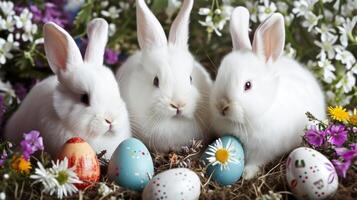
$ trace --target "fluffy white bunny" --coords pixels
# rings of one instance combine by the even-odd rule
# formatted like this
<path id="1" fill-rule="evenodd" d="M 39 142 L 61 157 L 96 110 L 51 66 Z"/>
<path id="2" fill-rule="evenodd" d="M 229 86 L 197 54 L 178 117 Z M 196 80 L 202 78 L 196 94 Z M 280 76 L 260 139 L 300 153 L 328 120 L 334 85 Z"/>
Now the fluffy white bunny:
<path id="1" fill-rule="evenodd" d="M 208 132 L 209 126 L 209 95 L 212 82 L 208 74 L 205 70 L 193 57 L 188 49 L 188 33 L 189 17 L 193 4 L 193 0 L 185 0 L 181 9 L 171 27 L 168 40 L 165 35 L 164 31 L 159 22 L 147 6 L 144 0 L 136 0 L 137 14 L 137 28 L 138 40 L 141 50 L 132 55 L 119 69 L 117 73 L 117 77 L 124 101 L 127 103 L 132 127 L 134 131 L 134 135 L 139 138 L 152 149 L 160 152 L 175 151 L 180 150 L 183 145 L 189 144 L 192 139 L 204 138 Z"/>
<path id="2" fill-rule="evenodd" d="M 6 127 L 5 138 L 17 143 L 22 138 L 22 134 L 31 130 L 38 130 L 44 138 L 45 150 L 49 152 L 52 156 L 56 156 L 62 145 L 71 137 L 80 137 L 87 141 L 98 152 L 105 149 L 107 150 L 106 157 L 110 158 L 111 155 L 120 142 L 130 136 L 130 129 L 128 113 L 124 101 L 121 99 L 117 82 L 113 73 L 109 68 L 103 66 L 103 58 L 107 39 L 108 25 L 106 21 L 98 18 L 91 21 L 88 25 L 87 30 L 89 43 L 83 60 L 80 52 L 75 42 L 67 32 L 57 25 L 51 22 L 44 25 L 44 43 L 46 55 L 50 66 L 52 70 L 56 75 L 43 80 L 34 87 L 8 122 Z"/>
<path id="3" fill-rule="evenodd" d="M 236 7 L 231 16 L 230 28 L 233 44 L 233 51 L 224 57 L 222 62 L 214 85 L 211 92 L 210 105 L 213 117 L 214 129 L 221 134 L 231 133 L 239 137 L 244 145 L 247 159 L 243 177 L 250 180 L 258 173 L 261 166 L 298 145 L 301 141 L 303 130 L 308 123 L 305 112 L 309 111 L 319 118 L 325 118 L 325 105 L 323 93 L 317 81 L 311 73 L 293 59 L 281 55 L 283 51 L 285 40 L 284 17 L 277 12 L 271 16 L 258 27 L 254 35 L 253 46 L 249 39 L 249 11 L 243 7 Z"/>

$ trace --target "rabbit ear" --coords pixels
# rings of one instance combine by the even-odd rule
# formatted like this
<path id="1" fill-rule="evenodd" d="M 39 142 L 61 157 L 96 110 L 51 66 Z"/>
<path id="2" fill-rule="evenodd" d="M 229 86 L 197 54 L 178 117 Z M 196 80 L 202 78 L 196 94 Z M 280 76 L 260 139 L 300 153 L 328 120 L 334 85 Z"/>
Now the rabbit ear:
<path id="1" fill-rule="evenodd" d="M 249 37 L 249 11 L 244 7 L 238 7 L 233 10 L 231 17 L 230 26 L 230 31 L 232 39 L 233 46 L 233 50 L 241 50 L 245 49 L 250 50 L 252 49 L 251 43 Z"/>
<path id="2" fill-rule="evenodd" d="M 193 6 L 193 1 L 195 0 L 184 0 L 183 3 L 182 7 L 179 12 L 172 25 L 170 29 L 169 36 L 169 41 L 171 44 L 185 48 L 189 47 L 188 46 L 187 44 L 188 40 L 189 19 L 191 11 Z"/>
<path id="3" fill-rule="evenodd" d="M 162 27 L 159 22 L 147 6 L 144 0 L 137 0 L 136 3 L 137 11 L 136 9 L 137 19 L 137 23 L 138 41 L 141 49 L 149 49 L 153 47 L 154 46 L 165 46 L 167 45 L 167 41 L 165 33 Z"/>
<path id="4" fill-rule="evenodd" d="M 94 63 L 98 65 L 102 65 L 103 63 L 103 59 L 106 45 L 108 38 L 108 24 L 104 19 L 100 18 L 96 18 L 89 22 L 87 28 L 88 44 L 86 50 L 84 59 L 86 62 L 90 62 Z"/>
<path id="5" fill-rule="evenodd" d="M 75 42 L 69 34 L 63 29 L 59 26 L 52 22 L 50 22 L 45 24 L 43 28 L 44 36 L 44 42 L 45 52 L 50 66 L 55 75 L 61 71 L 63 72 L 69 70 L 79 64 L 83 63 L 82 57 L 80 52 Z"/>
<path id="6" fill-rule="evenodd" d="M 279 58 L 282 53 L 284 48 L 285 38 L 285 33 L 284 20 L 283 16 L 279 13 L 274 13 L 261 24 L 256 31 L 254 36 L 253 45 L 253 51 L 259 56 L 263 58 L 267 63 L 271 58 L 274 62 Z"/>

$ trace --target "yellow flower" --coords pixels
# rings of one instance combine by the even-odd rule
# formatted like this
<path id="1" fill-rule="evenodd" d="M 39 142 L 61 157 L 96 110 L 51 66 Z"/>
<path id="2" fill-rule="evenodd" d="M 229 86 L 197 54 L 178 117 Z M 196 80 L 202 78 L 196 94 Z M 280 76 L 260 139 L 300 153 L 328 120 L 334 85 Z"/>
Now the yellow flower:
<path id="1" fill-rule="evenodd" d="M 354 108 L 353 112 L 350 116 L 349 119 L 350 117 L 349 121 L 353 126 L 357 126 L 357 108 Z"/>
<path id="2" fill-rule="evenodd" d="M 349 117 L 350 117 L 348 113 L 345 108 L 344 108 L 341 106 L 330 107 L 332 106 L 328 107 L 328 109 L 329 115 L 330 115 L 332 119 L 337 120 L 335 121 L 345 122 L 349 121 Z"/>
<path id="3" fill-rule="evenodd" d="M 23 173 L 28 174 L 31 169 L 32 169 L 31 164 L 30 162 L 23 158 L 25 157 L 22 156 L 14 156 L 12 159 L 11 165 L 12 169 L 13 169 L 19 173 Z"/>

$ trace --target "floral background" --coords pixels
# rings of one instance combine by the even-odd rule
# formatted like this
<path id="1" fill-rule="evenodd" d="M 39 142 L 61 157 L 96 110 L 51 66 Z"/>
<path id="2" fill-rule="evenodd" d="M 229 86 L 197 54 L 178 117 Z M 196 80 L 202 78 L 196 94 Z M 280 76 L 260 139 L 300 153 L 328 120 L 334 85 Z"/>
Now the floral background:
<path id="1" fill-rule="evenodd" d="M 254 31 L 257 26 L 273 12 L 280 12 L 285 16 L 286 28 L 286 41 L 285 54 L 296 59 L 311 69 L 324 87 L 329 104 L 353 107 L 357 104 L 357 90 L 356 83 L 357 65 L 356 61 L 357 51 L 357 31 L 356 27 L 357 19 L 357 0 L 300 0 L 290 1 L 286 0 L 274 1 L 265 0 L 255 1 L 231 0 L 200 0 L 195 2 L 194 8 L 191 15 L 190 34 L 190 48 L 193 53 L 206 67 L 214 77 L 221 60 L 224 55 L 231 50 L 231 40 L 228 28 L 230 13 L 235 6 L 242 5 L 248 8 L 251 14 L 251 27 Z M 51 74 L 48 64 L 44 55 L 42 29 L 43 24 L 49 21 L 53 21 L 71 32 L 80 48 L 84 49 L 86 44 L 85 29 L 87 22 L 94 17 L 103 17 L 110 23 L 109 40 L 105 56 L 105 63 L 114 70 L 134 51 L 138 48 L 136 35 L 135 0 L 34 0 L 5 1 L 0 0 L 0 89 L 2 93 L 0 100 L 1 107 L 0 114 L 6 117 L 13 111 L 29 90 L 35 83 Z M 181 5 L 181 0 L 146 0 L 166 31 L 167 31 L 173 18 Z"/>
<path id="2" fill-rule="evenodd" d="M 191 16 L 189 48 L 199 61 L 204 65 L 214 78 L 222 57 L 230 51 L 232 47 L 229 31 L 229 17 L 233 8 L 239 5 L 247 7 L 250 13 L 252 31 L 273 12 L 279 12 L 284 15 L 286 27 L 286 39 L 285 54 L 300 61 L 315 74 L 326 92 L 326 96 L 329 105 L 340 105 L 335 107 L 330 107 L 328 111 L 333 120 L 329 122 L 320 121 L 309 114 L 309 119 L 315 121 L 316 125 L 307 129 L 304 139 L 308 145 L 324 153 L 332 161 L 341 177 L 345 177 L 348 169 L 357 155 L 356 135 L 357 111 L 357 90 L 356 83 L 357 65 L 356 61 L 357 51 L 357 0 L 276 0 L 272 1 L 266 0 L 196 0 Z M 109 39 L 105 55 L 105 64 L 115 71 L 126 58 L 138 48 L 136 34 L 135 0 L 26 0 L 8 1 L 0 0 L 0 122 L 3 126 L 8 117 L 13 113 L 29 91 L 36 83 L 52 74 L 44 54 L 42 28 L 44 23 L 52 21 L 68 30 L 75 39 L 80 49 L 85 49 L 86 43 L 85 29 L 88 22 L 95 17 L 105 18 L 109 24 Z M 11 162 L 7 159 L 13 169 L 27 173 L 31 168 L 31 164 L 28 160 L 36 151 L 43 150 L 44 146 L 38 132 L 31 132 L 24 135 L 24 141 L 20 144 L 23 154 L 14 154 Z M 167 32 L 181 4 L 181 0 L 146 0 Z M 43 174 L 53 179 L 53 189 L 46 192 L 53 193 L 59 185 L 55 184 L 60 171 L 67 171 L 64 167 L 66 161 L 53 163 L 52 168 L 46 169 L 42 167 L 49 164 L 42 155 L 35 172 L 31 177 L 39 180 Z M 12 146 L 6 142 L 0 146 L 3 151 L 0 158 L 0 166 L 4 164 Z M 103 185 L 98 189 L 107 190 Z M 69 186 L 68 191 L 74 192 Z M 68 173 L 74 175 L 69 169 Z"/>

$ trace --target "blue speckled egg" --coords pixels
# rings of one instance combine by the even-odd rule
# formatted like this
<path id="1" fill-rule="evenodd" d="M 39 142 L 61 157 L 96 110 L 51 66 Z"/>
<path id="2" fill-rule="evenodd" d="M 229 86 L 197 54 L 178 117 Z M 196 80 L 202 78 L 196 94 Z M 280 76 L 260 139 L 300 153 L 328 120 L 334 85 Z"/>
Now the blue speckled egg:
<path id="1" fill-rule="evenodd" d="M 201 158 L 207 166 L 207 174 L 209 177 L 212 173 L 212 179 L 222 185 L 231 185 L 235 183 L 235 182 L 239 180 L 243 172 L 244 166 L 244 153 L 243 148 L 238 138 L 231 136 L 223 136 L 212 143 L 204 152 Z"/>
<path id="2" fill-rule="evenodd" d="M 119 185 L 126 188 L 138 191 L 142 191 L 154 173 L 154 168 L 152 159 L 150 154 L 148 150 L 144 144 L 139 140 L 134 138 L 130 138 L 123 141 L 117 148 L 114 152 L 109 162 L 108 171 L 108 177 Z"/>

